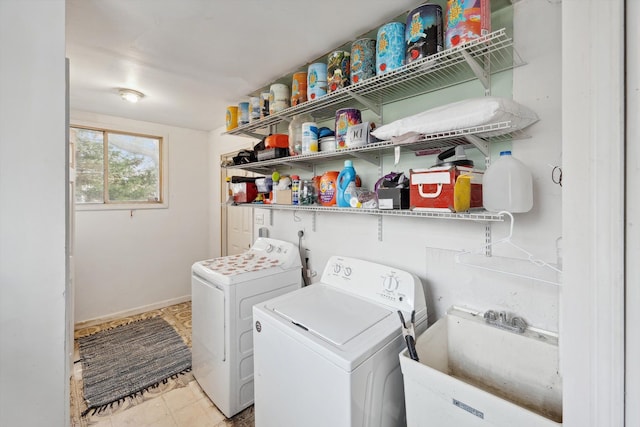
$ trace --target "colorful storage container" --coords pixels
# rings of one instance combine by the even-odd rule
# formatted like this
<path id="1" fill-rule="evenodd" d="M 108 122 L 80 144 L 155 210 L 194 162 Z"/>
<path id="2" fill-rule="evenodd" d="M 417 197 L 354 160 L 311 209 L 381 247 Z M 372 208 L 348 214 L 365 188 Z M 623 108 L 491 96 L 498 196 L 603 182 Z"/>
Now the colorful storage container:
<path id="1" fill-rule="evenodd" d="M 406 46 L 405 63 L 408 64 L 419 59 L 432 55 L 442 50 L 444 45 L 443 40 L 443 17 L 442 8 L 436 4 L 429 3 L 419 6 L 408 13 L 406 24 L 406 35 L 405 33 Z"/>
<path id="2" fill-rule="evenodd" d="M 350 52 L 342 51 L 334 51 L 328 56 L 327 71 L 327 82 L 328 92 L 330 93 L 344 87 L 349 85 L 350 81 Z"/>
<path id="3" fill-rule="evenodd" d="M 405 34 L 405 23 L 392 22 L 380 27 L 377 33 L 376 52 L 376 75 L 384 74 L 404 66 L 405 52 L 404 46 Z"/>
<path id="4" fill-rule="evenodd" d="M 446 10 L 445 48 L 448 49 L 469 41 L 474 40 L 484 35 L 488 34 L 491 30 L 491 12 L 489 0 L 448 0 Z"/>
<path id="5" fill-rule="evenodd" d="M 356 84 L 376 75 L 376 40 L 363 38 L 355 41 L 352 44 L 351 50 L 350 77 L 351 84 Z"/>
<path id="6" fill-rule="evenodd" d="M 314 63 L 308 66 L 307 80 L 307 97 L 310 102 L 327 94 L 327 65 L 323 63 Z"/>

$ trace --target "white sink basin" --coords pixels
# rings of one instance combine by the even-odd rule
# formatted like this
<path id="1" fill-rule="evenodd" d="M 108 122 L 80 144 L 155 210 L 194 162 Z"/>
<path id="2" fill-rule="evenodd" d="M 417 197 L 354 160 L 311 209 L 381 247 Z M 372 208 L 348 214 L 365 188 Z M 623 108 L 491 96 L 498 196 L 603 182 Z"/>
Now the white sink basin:
<path id="1" fill-rule="evenodd" d="M 416 347 L 420 362 L 412 361 L 405 350 L 399 355 L 404 379 L 408 427 L 451 426 L 542 427 L 562 425 L 561 377 L 558 372 L 558 354 L 557 337 L 552 334 L 528 329 L 522 334 L 507 331 L 486 323 L 483 316 L 455 307 L 418 337 Z"/>

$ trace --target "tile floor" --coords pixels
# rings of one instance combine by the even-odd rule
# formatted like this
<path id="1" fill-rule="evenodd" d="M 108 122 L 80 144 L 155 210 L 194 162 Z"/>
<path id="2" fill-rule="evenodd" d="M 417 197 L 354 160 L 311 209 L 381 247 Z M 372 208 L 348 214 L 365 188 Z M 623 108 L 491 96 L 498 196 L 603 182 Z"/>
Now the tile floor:
<path id="1" fill-rule="evenodd" d="M 227 419 L 206 396 L 190 373 L 169 381 L 135 398 L 128 398 L 122 403 L 97 414 L 88 413 L 84 418 L 80 415 L 86 407 L 82 397 L 82 365 L 78 361 L 74 366 L 74 373 L 71 383 L 71 426 L 76 427 L 203 427 L 254 427 L 253 407 L 248 408 L 231 419 Z M 188 345 L 191 346 L 191 303 L 187 302 L 133 316 L 115 320 L 99 325 L 82 328 L 75 331 L 76 338 L 143 318 L 161 316 L 176 329 Z M 79 360 L 78 346 L 76 341 L 76 355 L 75 360 Z"/>

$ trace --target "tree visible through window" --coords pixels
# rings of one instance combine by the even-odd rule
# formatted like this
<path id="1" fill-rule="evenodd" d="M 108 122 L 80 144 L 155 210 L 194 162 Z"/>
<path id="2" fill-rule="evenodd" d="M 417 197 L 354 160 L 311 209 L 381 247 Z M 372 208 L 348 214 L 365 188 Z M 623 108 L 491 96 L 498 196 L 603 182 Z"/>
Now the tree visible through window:
<path id="1" fill-rule="evenodd" d="M 162 137 L 130 134 L 121 132 L 75 127 L 71 127 L 71 138 L 75 142 L 76 158 L 76 184 L 75 195 L 76 203 L 84 204 L 99 203 L 109 204 L 128 203 L 162 203 L 161 180 L 161 153 Z"/>

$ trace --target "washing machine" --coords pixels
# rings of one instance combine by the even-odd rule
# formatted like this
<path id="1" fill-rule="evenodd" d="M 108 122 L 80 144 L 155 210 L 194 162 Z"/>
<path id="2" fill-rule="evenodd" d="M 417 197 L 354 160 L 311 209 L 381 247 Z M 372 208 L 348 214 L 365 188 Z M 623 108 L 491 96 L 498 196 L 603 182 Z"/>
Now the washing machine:
<path id="1" fill-rule="evenodd" d="M 192 369 L 193 375 L 203 390 L 225 416 L 231 417 L 252 404 L 254 400 L 253 341 L 252 332 L 252 305 L 301 288 L 301 265 L 298 247 L 291 243 L 269 238 L 258 238 L 249 250 L 241 254 L 196 262 L 192 267 Z"/>
<path id="2" fill-rule="evenodd" d="M 411 273 L 391 267 L 353 258 L 333 256 L 329 259 L 319 283 L 292 292 L 254 305 L 253 309 L 254 331 L 255 421 L 257 427 L 345 427 L 358 426 L 379 427 L 402 426 L 406 424 L 403 384 L 398 355 L 405 346 L 398 309 L 407 320 L 415 309 L 415 329 L 418 334 L 426 329 L 427 309 L 421 281 Z"/>

